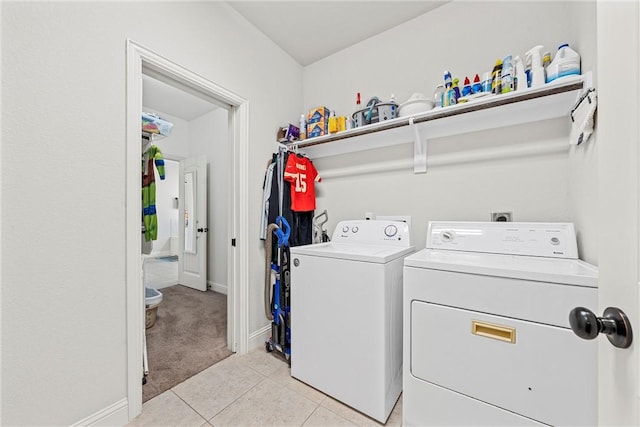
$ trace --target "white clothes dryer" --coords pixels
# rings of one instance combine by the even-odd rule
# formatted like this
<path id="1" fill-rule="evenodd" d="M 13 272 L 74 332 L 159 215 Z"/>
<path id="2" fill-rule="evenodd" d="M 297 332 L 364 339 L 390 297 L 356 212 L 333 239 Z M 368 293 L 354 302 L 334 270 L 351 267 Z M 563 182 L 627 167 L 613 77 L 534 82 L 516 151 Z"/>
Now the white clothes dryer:
<path id="1" fill-rule="evenodd" d="M 597 268 L 578 259 L 574 224 L 513 223 L 431 222 L 428 227 L 426 248 L 404 259 L 404 333 L 403 426 L 483 425 L 494 426 L 548 425 L 597 425 L 596 342 L 582 340 L 574 335 L 569 324 L 569 314 L 575 306 L 595 307 L 597 299 Z"/>
<path id="2" fill-rule="evenodd" d="M 402 282 L 404 257 L 415 251 L 410 242 L 409 228 L 405 222 L 373 220 L 341 221 L 336 227 L 330 242 L 291 248 L 291 375 L 380 422 L 385 423 L 401 393 L 402 381 Z"/>

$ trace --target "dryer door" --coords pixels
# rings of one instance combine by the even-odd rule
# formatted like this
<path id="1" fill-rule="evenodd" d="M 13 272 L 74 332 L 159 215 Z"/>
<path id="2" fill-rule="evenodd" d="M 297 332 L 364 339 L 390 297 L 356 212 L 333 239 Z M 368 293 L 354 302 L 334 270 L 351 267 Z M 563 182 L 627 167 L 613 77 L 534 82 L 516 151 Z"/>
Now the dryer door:
<path id="1" fill-rule="evenodd" d="M 569 329 L 419 301 L 411 302 L 411 373 L 416 377 L 448 389 L 550 425 L 597 425 L 597 398 L 594 372 L 596 368 L 596 343 L 592 341 L 576 340 Z"/>

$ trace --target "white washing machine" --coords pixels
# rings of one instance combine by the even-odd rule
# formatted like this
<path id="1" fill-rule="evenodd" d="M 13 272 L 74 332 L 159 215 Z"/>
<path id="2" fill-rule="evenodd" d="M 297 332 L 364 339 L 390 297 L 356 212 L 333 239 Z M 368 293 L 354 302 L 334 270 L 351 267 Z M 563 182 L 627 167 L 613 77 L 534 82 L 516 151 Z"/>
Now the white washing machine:
<path id="1" fill-rule="evenodd" d="M 291 375 L 296 378 L 371 417 L 385 423 L 401 392 L 402 384 L 402 290 L 404 257 L 415 251 L 410 242 L 409 228 L 404 222 L 373 220 L 341 221 L 336 227 L 330 242 L 291 248 Z"/>
<path id="2" fill-rule="evenodd" d="M 548 425 L 597 425 L 596 342 L 578 339 L 569 326 L 569 313 L 575 306 L 596 307 L 598 274 L 596 267 L 578 260 L 574 224 L 510 223 L 430 222 L 428 230 L 426 248 L 404 259 L 404 333 L 403 426 L 482 425 L 495 426 Z"/>

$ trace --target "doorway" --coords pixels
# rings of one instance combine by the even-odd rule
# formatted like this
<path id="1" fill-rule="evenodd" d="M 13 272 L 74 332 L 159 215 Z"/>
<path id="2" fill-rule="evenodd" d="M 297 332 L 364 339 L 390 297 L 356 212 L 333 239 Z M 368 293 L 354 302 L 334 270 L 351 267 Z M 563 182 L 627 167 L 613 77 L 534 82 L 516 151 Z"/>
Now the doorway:
<path id="1" fill-rule="evenodd" d="M 151 117 L 155 116 L 172 125 L 166 135 L 150 135 L 154 142 L 143 146 L 154 152 L 161 151 L 163 159 L 161 178 L 154 181 L 157 231 L 154 239 L 144 244 L 143 273 L 145 291 L 152 295 L 160 295 L 160 304 L 146 309 L 147 317 L 145 336 L 146 363 L 142 399 L 144 403 L 231 355 L 227 345 L 227 257 L 228 167 L 228 109 L 198 98 L 170 85 L 143 74 L 143 112 Z M 154 166 L 146 162 L 145 167 L 151 170 Z M 217 211 L 208 208 L 215 205 Z"/>
<path id="2" fill-rule="evenodd" d="M 128 375 L 127 382 L 129 414 L 130 420 L 142 412 L 143 341 L 144 337 L 144 287 L 142 281 L 140 217 L 141 208 L 140 191 L 141 186 L 140 173 L 141 146 L 140 141 L 140 115 L 142 111 L 143 76 L 148 76 L 212 103 L 229 108 L 227 124 L 229 154 L 227 160 L 230 166 L 229 172 L 228 219 L 226 226 L 227 268 L 227 307 L 228 317 L 227 342 L 230 351 L 245 353 L 248 347 L 248 313 L 247 309 L 248 269 L 248 250 L 246 245 L 248 232 L 247 174 L 248 128 L 248 104 L 245 99 L 159 55 L 131 40 L 127 40 L 127 133 L 126 156 L 127 160 L 126 199 L 126 264 Z M 230 244 L 233 238 L 235 245 Z"/>

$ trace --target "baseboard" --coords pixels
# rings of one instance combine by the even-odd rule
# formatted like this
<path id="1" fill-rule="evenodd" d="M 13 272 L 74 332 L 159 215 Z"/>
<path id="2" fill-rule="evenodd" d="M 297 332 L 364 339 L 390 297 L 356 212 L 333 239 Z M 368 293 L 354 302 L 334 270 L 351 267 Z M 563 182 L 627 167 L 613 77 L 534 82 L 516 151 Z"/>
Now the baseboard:
<path id="1" fill-rule="evenodd" d="M 71 425 L 74 426 L 104 426 L 102 427 L 111 426 L 124 426 L 129 423 L 128 414 L 128 403 L 126 398 L 124 398 L 111 405 Z"/>
<path id="2" fill-rule="evenodd" d="M 248 349 L 250 351 L 254 349 L 265 345 L 265 342 L 270 338 L 271 334 L 271 324 L 268 324 L 260 329 L 251 333 L 249 336 Z"/>
<path id="3" fill-rule="evenodd" d="M 222 294 L 227 295 L 228 293 L 228 287 L 225 285 L 219 284 L 209 280 L 207 282 L 209 288 L 214 291 Z"/>

